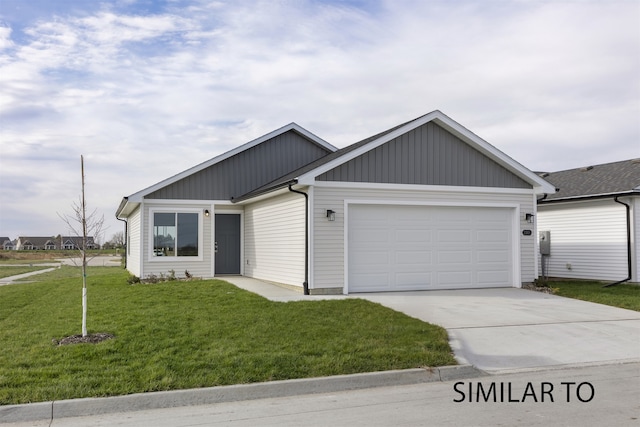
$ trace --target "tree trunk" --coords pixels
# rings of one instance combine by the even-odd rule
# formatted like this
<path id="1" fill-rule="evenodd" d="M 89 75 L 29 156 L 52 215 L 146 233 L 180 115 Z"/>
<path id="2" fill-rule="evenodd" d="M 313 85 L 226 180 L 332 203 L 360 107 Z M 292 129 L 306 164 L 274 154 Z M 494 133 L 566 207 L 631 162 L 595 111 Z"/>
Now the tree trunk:
<path id="1" fill-rule="evenodd" d="M 81 205 L 82 213 L 82 231 L 83 231 L 81 252 L 82 258 L 82 277 L 83 281 L 82 300 L 82 335 L 83 337 L 87 336 L 87 328 L 86 324 L 87 320 L 87 298 L 86 275 L 87 262 L 86 257 L 87 233 L 86 211 L 85 194 L 84 165 L 83 158 L 81 154 L 82 193 Z"/>

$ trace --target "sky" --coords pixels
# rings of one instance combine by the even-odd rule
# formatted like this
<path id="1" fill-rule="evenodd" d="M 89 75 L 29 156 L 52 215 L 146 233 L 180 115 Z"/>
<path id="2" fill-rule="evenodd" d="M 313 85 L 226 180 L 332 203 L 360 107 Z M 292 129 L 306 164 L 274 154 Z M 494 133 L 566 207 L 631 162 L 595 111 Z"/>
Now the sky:
<path id="1" fill-rule="evenodd" d="M 87 208 L 106 218 L 102 243 L 125 228 L 114 216 L 122 198 L 292 122 L 340 148 L 437 109 L 533 171 L 555 171 L 640 157 L 640 0 L 413 0 L 274 0 L 270 1 L 152 0 L 0 0 L 0 236 L 53 236 L 70 231 L 59 215 L 70 214 L 81 193 L 80 155 L 84 156 Z"/>

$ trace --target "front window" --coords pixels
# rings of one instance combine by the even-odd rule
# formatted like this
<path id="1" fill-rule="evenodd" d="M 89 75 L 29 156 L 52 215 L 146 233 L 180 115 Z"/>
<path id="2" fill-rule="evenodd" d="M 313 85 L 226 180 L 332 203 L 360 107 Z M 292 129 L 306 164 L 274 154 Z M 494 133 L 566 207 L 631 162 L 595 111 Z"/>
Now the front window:
<path id="1" fill-rule="evenodd" d="M 199 219 L 197 213 L 167 212 L 154 212 L 153 217 L 153 256 L 159 257 L 163 256 L 178 257 L 197 257 L 199 254 L 199 246 L 198 242 L 199 230 Z"/>

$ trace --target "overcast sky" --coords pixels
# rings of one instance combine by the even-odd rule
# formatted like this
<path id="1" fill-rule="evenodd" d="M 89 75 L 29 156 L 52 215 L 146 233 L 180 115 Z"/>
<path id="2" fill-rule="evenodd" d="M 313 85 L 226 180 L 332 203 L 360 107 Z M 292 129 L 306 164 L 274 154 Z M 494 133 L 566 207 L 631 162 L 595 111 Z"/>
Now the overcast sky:
<path id="1" fill-rule="evenodd" d="M 124 227 L 113 216 L 122 198 L 293 121 L 340 148 L 437 108 L 530 169 L 552 171 L 640 157 L 640 0 L 491 1 L 435 0 L 342 1 L 78 0 L 0 0 L 0 236 L 47 236 L 68 233 L 57 213 L 67 214 L 80 194 L 80 154 L 84 154 L 88 205 L 106 216 L 105 241 Z"/>

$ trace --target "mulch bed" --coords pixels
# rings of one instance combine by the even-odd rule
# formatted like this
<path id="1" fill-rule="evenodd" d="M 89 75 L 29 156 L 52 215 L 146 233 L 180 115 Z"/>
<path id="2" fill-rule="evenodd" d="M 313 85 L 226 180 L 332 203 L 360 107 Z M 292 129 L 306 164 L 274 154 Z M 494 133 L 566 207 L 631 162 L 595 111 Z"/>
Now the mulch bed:
<path id="1" fill-rule="evenodd" d="M 114 335 L 106 333 L 96 333 L 92 334 L 87 334 L 86 336 L 78 335 L 74 335 L 63 338 L 59 340 L 54 339 L 52 340 L 54 344 L 59 346 L 72 344 L 87 343 L 95 344 L 104 341 L 114 338 Z"/>
<path id="2" fill-rule="evenodd" d="M 549 294 L 555 294 L 555 290 L 553 288 L 546 286 L 537 286 L 533 284 L 526 284 L 521 287 L 528 290 L 530 290 Z"/>

